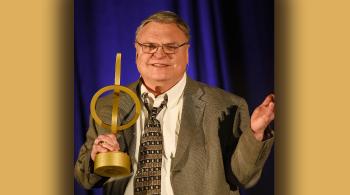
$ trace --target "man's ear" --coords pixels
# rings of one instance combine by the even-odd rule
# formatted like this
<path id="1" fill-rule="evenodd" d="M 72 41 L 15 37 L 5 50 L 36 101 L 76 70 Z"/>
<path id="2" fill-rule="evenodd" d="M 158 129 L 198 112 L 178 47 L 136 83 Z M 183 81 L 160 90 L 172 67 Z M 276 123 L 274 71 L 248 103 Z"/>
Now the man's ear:
<path id="1" fill-rule="evenodd" d="M 187 49 L 186 54 L 186 62 L 188 65 L 189 59 L 189 49 L 190 45 L 187 45 L 189 46 L 185 49 Z"/>
<path id="2" fill-rule="evenodd" d="M 135 56 L 135 64 L 137 64 L 138 58 L 138 53 L 136 49 Z"/>
<path id="3" fill-rule="evenodd" d="M 134 46 L 135 48 L 136 53 L 135 51 L 136 55 L 136 57 L 135 55 L 136 59 L 138 58 L 138 54 L 137 43 L 135 42 Z"/>
<path id="4" fill-rule="evenodd" d="M 134 47 L 135 45 L 135 49 L 136 53 L 135 51 L 136 55 L 136 60 L 139 55 L 139 53 L 137 49 L 137 43 L 135 41 Z"/>

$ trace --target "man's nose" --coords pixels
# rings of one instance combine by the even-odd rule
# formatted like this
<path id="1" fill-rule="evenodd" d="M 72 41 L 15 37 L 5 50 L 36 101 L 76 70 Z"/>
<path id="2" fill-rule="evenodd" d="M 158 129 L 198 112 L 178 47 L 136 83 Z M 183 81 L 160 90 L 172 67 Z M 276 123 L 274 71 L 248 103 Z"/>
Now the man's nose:
<path id="1" fill-rule="evenodd" d="M 165 57 L 167 54 L 164 52 L 163 47 L 164 46 L 159 46 L 154 54 L 155 57 L 160 58 Z"/>

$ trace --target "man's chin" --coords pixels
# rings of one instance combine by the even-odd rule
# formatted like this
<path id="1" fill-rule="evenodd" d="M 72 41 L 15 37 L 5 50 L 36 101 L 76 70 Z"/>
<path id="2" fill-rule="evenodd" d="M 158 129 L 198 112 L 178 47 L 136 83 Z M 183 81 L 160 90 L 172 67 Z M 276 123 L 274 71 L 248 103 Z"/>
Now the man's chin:
<path id="1" fill-rule="evenodd" d="M 155 77 L 151 79 L 153 82 L 160 83 L 164 83 L 169 81 L 170 79 L 166 77 Z"/>
<path id="2" fill-rule="evenodd" d="M 165 76 L 161 76 L 157 75 L 158 76 L 151 75 L 151 77 L 142 77 L 144 82 L 157 83 L 163 83 L 168 81 L 169 79 L 169 78 Z"/>

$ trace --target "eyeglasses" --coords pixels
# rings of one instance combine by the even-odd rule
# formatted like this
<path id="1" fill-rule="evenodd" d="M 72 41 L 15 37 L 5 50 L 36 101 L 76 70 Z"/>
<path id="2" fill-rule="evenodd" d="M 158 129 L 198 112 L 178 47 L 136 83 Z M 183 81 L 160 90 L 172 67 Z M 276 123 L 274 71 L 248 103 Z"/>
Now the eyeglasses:
<path id="1" fill-rule="evenodd" d="M 163 51 L 167 54 L 172 54 L 176 53 L 177 49 L 183 46 L 188 44 L 188 42 L 183 43 L 179 45 L 172 43 L 167 44 L 163 44 L 147 43 L 139 43 L 137 40 L 136 43 L 141 46 L 143 52 L 148 54 L 152 54 L 156 53 L 159 47 L 162 47 Z"/>

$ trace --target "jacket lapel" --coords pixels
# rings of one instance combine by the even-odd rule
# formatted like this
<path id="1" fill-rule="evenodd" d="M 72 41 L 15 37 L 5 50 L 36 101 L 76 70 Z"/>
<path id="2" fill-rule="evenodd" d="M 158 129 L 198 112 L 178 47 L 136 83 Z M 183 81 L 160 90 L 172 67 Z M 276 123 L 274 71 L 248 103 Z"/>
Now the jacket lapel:
<path id="1" fill-rule="evenodd" d="M 133 125 L 129 128 L 123 131 L 124 139 L 125 137 L 126 149 L 127 149 L 129 154 L 134 154 L 136 146 L 136 142 L 135 137 L 136 139 L 136 125 L 137 124 Z M 133 102 L 131 102 L 131 104 L 127 112 L 125 113 L 129 116 L 126 117 L 126 121 L 130 121 L 134 116 L 135 112 L 135 103 Z M 140 80 L 137 81 L 128 86 L 128 88 L 132 90 L 139 98 L 140 100 L 140 95 L 139 88 Z M 135 162 L 135 156 L 133 155 L 129 155 L 132 163 Z M 143 104 L 141 100 L 141 104 L 143 107 Z"/>
<path id="2" fill-rule="evenodd" d="M 194 81 L 187 77 L 187 81 L 186 86 L 184 90 L 182 114 L 181 119 L 180 129 L 175 156 L 171 164 L 171 168 L 173 171 L 177 171 L 181 169 L 185 165 L 186 161 L 184 159 L 186 152 L 193 137 L 197 132 L 202 130 L 202 122 L 204 110 L 206 104 L 207 103 L 200 98 L 205 94 L 200 87 Z"/>

